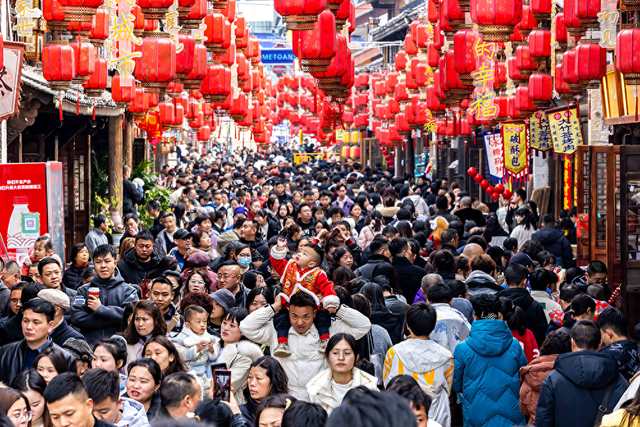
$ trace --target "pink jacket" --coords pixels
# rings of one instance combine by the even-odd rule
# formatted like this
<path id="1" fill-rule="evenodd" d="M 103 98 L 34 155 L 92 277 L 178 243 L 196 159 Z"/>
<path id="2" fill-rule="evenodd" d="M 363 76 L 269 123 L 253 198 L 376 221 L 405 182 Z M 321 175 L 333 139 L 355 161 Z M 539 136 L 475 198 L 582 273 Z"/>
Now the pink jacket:
<path id="1" fill-rule="evenodd" d="M 358 238 L 358 243 L 359 247 L 363 250 L 369 245 L 376 235 L 380 234 L 382 229 L 379 231 L 373 231 L 370 226 L 365 226 L 360 232 Z"/>

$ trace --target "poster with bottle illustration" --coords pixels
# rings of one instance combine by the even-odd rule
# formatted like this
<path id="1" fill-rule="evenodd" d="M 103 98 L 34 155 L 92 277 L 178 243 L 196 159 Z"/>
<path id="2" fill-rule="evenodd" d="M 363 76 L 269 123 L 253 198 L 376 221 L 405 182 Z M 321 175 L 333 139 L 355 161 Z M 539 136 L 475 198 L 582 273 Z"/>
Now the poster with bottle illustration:
<path id="1" fill-rule="evenodd" d="M 9 258 L 21 264 L 31 251 L 36 239 L 41 235 L 47 233 L 47 204 L 46 163 L 33 163 L 31 164 L 6 164 L 0 165 L 0 233 Z"/>

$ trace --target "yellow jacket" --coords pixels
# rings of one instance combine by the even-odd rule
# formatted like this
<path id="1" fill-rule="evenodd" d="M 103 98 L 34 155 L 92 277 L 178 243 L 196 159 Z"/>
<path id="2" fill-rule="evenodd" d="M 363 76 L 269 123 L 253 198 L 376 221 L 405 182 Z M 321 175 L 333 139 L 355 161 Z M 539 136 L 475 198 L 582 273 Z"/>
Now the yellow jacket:
<path id="1" fill-rule="evenodd" d="M 625 413 L 625 409 L 621 409 L 610 414 L 604 416 L 602 419 L 601 427 L 618 427 L 623 425 L 623 421 L 628 422 L 628 417 L 623 420 Z M 640 427 L 640 421 L 637 416 L 630 425 L 629 423 L 629 427 Z M 627 426 L 625 423 L 625 427 Z"/>

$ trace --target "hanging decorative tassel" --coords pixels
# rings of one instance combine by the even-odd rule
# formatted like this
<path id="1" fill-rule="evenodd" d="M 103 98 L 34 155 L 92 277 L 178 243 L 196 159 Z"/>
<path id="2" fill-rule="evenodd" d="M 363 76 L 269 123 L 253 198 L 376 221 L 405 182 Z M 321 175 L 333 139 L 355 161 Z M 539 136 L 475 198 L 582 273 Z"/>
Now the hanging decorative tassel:
<path id="1" fill-rule="evenodd" d="M 122 129 L 125 130 L 125 115 L 123 112 L 122 119 Z M 94 107 L 94 121 L 95 119 L 95 105 Z"/>
<path id="2" fill-rule="evenodd" d="M 591 120 L 591 98 L 589 94 L 588 107 L 588 120 Z"/>
<path id="3" fill-rule="evenodd" d="M 93 110 L 92 113 L 92 120 L 96 120 L 95 108 L 95 104 L 94 103 L 92 110 Z M 124 114 L 123 117 L 124 119 Z M 124 125 L 123 128 L 124 130 Z"/>
<path id="4" fill-rule="evenodd" d="M 76 115 L 79 115 L 79 96 L 78 94 L 77 100 L 76 111 Z"/>
<path id="5" fill-rule="evenodd" d="M 59 98 L 59 120 L 62 121 L 63 121 L 63 117 L 62 102 L 62 93 L 60 93 Z"/>

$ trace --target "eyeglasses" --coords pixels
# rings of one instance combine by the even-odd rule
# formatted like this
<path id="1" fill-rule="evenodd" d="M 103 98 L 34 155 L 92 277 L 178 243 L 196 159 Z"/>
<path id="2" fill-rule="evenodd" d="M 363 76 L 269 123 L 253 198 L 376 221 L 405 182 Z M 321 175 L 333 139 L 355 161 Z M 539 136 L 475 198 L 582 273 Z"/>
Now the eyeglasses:
<path id="1" fill-rule="evenodd" d="M 236 277 L 238 276 L 224 275 L 218 275 L 217 278 L 219 280 L 221 279 L 224 280 L 230 279 Z"/>
<path id="2" fill-rule="evenodd" d="M 204 281 L 200 280 L 193 280 L 189 281 L 189 284 L 194 285 L 204 285 L 205 283 Z"/>
<path id="3" fill-rule="evenodd" d="M 18 423 L 26 421 L 27 422 L 31 421 L 32 417 L 32 413 L 31 411 L 27 411 L 20 414 L 20 415 L 16 417 L 10 415 L 7 417 L 16 420 Z"/>

